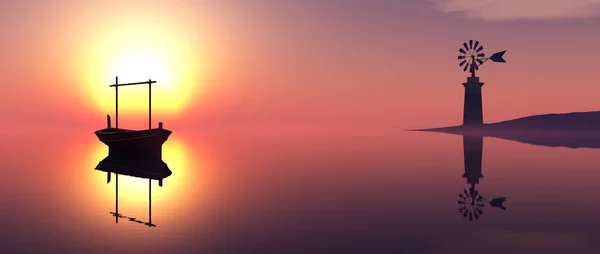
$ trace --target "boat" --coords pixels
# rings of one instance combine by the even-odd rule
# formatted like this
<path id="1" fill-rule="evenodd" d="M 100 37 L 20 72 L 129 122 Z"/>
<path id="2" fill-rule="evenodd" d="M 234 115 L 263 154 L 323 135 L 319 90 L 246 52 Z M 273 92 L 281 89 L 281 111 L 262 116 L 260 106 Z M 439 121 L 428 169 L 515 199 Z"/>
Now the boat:
<path id="1" fill-rule="evenodd" d="M 126 147 L 133 144 L 148 144 L 162 145 L 168 138 L 172 132 L 168 130 L 162 128 L 162 122 L 158 128 L 154 129 L 142 130 L 133 130 L 112 128 L 110 127 L 95 131 L 96 136 L 105 144 L 110 147 Z M 110 122 L 110 117 L 108 114 L 107 117 Z"/>
<path id="2" fill-rule="evenodd" d="M 148 159 L 162 159 L 162 146 L 166 141 L 172 132 L 172 131 L 163 128 L 161 123 L 159 123 L 159 127 L 154 129 L 142 130 L 135 130 L 121 129 L 109 127 L 95 131 L 95 135 L 99 138 L 98 139 L 109 147 L 109 155 L 114 154 L 127 154 L 128 156 L 145 157 Z M 110 115 L 107 115 L 107 121 L 110 122 Z"/>
<path id="3" fill-rule="evenodd" d="M 156 83 L 156 81 L 149 80 L 144 82 L 118 84 L 118 76 L 114 85 L 110 85 L 110 87 L 115 87 L 116 108 L 115 127 L 111 127 L 111 117 L 107 114 L 107 127 L 94 132 L 100 141 L 107 145 L 109 149 L 109 155 L 94 168 L 108 173 L 108 182 L 110 182 L 110 173 L 127 175 L 135 177 L 145 176 L 144 178 L 159 180 L 159 185 L 162 186 L 162 180 L 172 174 L 166 163 L 162 162 L 162 145 L 166 142 L 172 131 L 163 128 L 163 123 L 159 121 L 158 128 L 152 128 L 151 113 L 151 84 Z M 118 87 L 134 85 L 140 85 L 143 84 L 148 84 L 149 88 L 149 128 L 145 130 L 132 130 L 119 128 L 118 123 Z"/>

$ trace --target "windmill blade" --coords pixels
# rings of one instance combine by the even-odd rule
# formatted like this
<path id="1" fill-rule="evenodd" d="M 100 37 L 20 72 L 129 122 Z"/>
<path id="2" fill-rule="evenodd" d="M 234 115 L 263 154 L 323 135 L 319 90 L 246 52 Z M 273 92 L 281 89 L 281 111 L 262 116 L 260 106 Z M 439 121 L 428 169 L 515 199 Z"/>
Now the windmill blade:
<path id="1" fill-rule="evenodd" d="M 499 52 L 493 54 L 489 59 L 493 61 L 493 62 L 497 62 L 506 63 L 506 62 L 503 58 L 503 56 L 506 52 L 506 50 Z"/>
<path id="2" fill-rule="evenodd" d="M 485 57 L 485 54 L 484 53 L 481 53 L 477 54 L 477 57 Z"/>
<path id="3" fill-rule="evenodd" d="M 465 54 L 466 54 L 466 51 L 462 48 L 460 48 L 459 51 L 460 53 Z"/>
<path id="4" fill-rule="evenodd" d="M 459 55 L 458 57 L 459 61 L 461 59 L 463 59 L 467 57 L 464 55 Z"/>
<path id="5" fill-rule="evenodd" d="M 468 62 L 465 60 L 464 60 L 458 64 L 460 65 L 458 66 L 462 66 L 466 63 Z"/>
<path id="6" fill-rule="evenodd" d="M 474 66 L 475 70 L 478 70 L 478 65 L 476 64 L 472 65 Z M 476 196 L 476 195 L 475 194 L 475 196 Z"/>
<path id="7" fill-rule="evenodd" d="M 467 70 L 469 67 L 469 63 L 468 63 L 464 66 L 463 71 L 467 71 Z M 468 194 L 467 195 L 468 197 Z"/>
<path id="8" fill-rule="evenodd" d="M 469 49 L 473 49 L 473 40 L 469 40 Z"/>
<path id="9" fill-rule="evenodd" d="M 467 52 L 469 49 L 467 43 L 465 43 L 467 42 L 463 43 L 464 48 Z"/>
<path id="10" fill-rule="evenodd" d="M 481 46 L 475 51 L 478 52 L 479 52 L 485 48 L 482 46 Z"/>
<path id="11" fill-rule="evenodd" d="M 480 59 L 476 59 L 476 61 L 477 61 L 479 65 L 483 64 L 483 61 Z"/>
<path id="12" fill-rule="evenodd" d="M 479 41 L 475 41 L 474 47 L 472 48 L 476 49 L 479 45 Z"/>

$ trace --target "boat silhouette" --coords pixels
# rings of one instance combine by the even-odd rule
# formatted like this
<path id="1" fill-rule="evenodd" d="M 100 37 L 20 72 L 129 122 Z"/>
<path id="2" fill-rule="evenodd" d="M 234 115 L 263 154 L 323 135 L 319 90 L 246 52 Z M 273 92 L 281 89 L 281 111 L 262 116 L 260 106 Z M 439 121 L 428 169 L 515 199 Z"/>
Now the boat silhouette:
<path id="1" fill-rule="evenodd" d="M 166 141 L 172 132 L 162 128 L 162 123 L 159 123 L 159 127 L 155 129 L 141 130 L 134 130 L 111 128 L 109 123 L 108 128 L 95 131 L 95 133 L 102 142 L 111 148 L 122 149 L 140 146 L 136 148 L 142 148 L 148 145 L 159 145 L 159 147 Z M 107 121 L 110 122 L 110 115 L 107 115 Z"/>
<path id="2" fill-rule="evenodd" d="M 163 123 L 159 121 L 158 128 L 152 128 L 151 113 L 151 84 L 157 82 L 150 80 L 142 82 L 119 84 L 117 76 L 115 84 L 109 86 L 115 88 L 115 127 L 111 127 L 111 120 L 110 115 L 107 115 L 107 127 L 94 132 L 100 141 L 107 145 L 109 149 L 109 155 L 98 164 L 95 169 L 108 172 L 108 180 L 110 183 L 110 173 L 113 172 L 117 174 L 127 175 L 136 177 L 142 174 L 146 178 L 158 180 L 161 187 L 162 185 L 162 180 L 172 174 L 166 163 L 162 162 L 162 145 L 166 142 L 172 131 L 163 128 Z M 149 129 L 145 130 L 132 130 L 119 128 L 118 123 L 118 88 L 121 86 L 140 85 L 148 83 L 149 91 Z"/>

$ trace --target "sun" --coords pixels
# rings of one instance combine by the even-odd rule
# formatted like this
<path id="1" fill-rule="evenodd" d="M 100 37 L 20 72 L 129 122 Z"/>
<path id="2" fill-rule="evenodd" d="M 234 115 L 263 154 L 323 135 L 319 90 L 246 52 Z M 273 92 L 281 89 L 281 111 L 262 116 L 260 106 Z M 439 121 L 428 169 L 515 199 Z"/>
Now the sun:
<path id="1" fill-rule="evenodd" d="M 204 62 L 206 58 L 202 51 L 202 44 L 194 37 L 184 30 L 179 30 L 182 26 L 162 20 L 155 20 L 147 24 L 139 25 L 143 22 L 122 22 L 118 24 L 106 24 L 95 29 L 103 32 L 90 39 L 82 53 L 84 57 L 80 80 L 83 92 L 83 100 L 102 113 L 109 113 L 114 111 L 115 90 L 108 85 L 114 84 L 117 76 L 119 83 L 142 82 L 150 79 L 157 82 L 152 87 L 152 113 L 178 113 L 190 105 L 192 101 L 198 100 L 203 93 L 206 75 L 208 71 Z M 145 113 L 148 109 L 148 86 L 141 85 L 119 88 L 119 111 L 126 113 Z"/>
<path id="2" fill-rule="evenodd" d="M 131 80 L 144 81 L 144 76 L 149 79 L 160 80 L 163 87 L 168 88 L 171 90 L 178 87 L 172 82 L 172 71 L 166 61 L 159 56 L 150 52 L 136 52 L 134 53 L 130 53 L 121 59 L 115 61 L 114 65 L 114 69 L 110 71 L 120 78 L 122 83 L 127 80 Z"/>

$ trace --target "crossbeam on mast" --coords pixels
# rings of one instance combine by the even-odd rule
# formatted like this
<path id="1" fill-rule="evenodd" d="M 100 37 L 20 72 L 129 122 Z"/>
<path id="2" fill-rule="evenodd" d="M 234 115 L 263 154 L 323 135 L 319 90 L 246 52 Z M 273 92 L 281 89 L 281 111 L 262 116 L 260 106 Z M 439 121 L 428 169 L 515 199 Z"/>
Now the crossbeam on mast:
<path id="1" fill-rule="evenodd" d="M 123 86 L 136 85 L 147 84 L 156 83 L 156 81 L 154 81 L 148 80 L 150 81 L 140 82 L 131 83 L 119 84 L 113 84 L 109 86 L 111 87 Z"/>
<path id="2" fill-rule="evenodd" d="M 110 87 L 115 87 L 115 113 L 116 117 L 115 122 L 115 128 L 118 129 L 118 87 L 123 86 L 137 85 L 148 84 L 149 89 L 148 91 L 149 95 L 148 106 L 148 114 L 149 112 L 148 121 L 149 129 L 152 129 L 151 104 L 151 84 L 156 83 L 156 81 L 152 81 L 150 78 L 148 81 L 140 82 L 129 83 L 119 84 L 118 81 L 118 77 L 116 77 L 115 80 L 115 84 L 110 85 Z"/>

